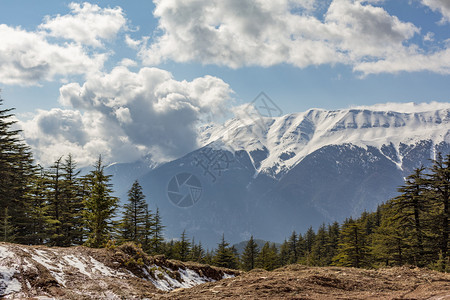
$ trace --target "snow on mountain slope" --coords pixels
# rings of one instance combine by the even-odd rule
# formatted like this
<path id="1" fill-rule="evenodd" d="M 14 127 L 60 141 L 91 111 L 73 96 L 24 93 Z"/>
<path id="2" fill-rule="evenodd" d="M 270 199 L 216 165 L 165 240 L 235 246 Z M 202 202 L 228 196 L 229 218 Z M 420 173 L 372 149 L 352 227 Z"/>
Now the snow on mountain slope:
<path id="1" fill-rule="evenodd" d="M 250 118 L 236 118 L 229 121 L 224 126 L 210 126 L 204 129 L 201 134 L 201 145 L 212 145 L 223 149 L 235 151 L 244 150 L 248 152 L 256 169 L 278 179 L 304 159 L 308 155 L 327 145 L 336 145 L 351 144 L 362 147 L 372 146 L 381 149 L 387 145 L 393 145 L 398 159 L 393 160 L 392 155 L 385 155 L 388 159 L 396 163 L 398 167 L 402 168 L 402 158 L 399 150 L 402 144 L 410 145 L 425 140 L 431 140 L 435 145 L 444 142 L 450 142 L 450 103 L 413 104 L 415 103 L 399 104 L 388 104 L 337 110 L 311 109 L 305 112 L 292 114 L 274 118 L 262 117 L 255 121 Z"/>

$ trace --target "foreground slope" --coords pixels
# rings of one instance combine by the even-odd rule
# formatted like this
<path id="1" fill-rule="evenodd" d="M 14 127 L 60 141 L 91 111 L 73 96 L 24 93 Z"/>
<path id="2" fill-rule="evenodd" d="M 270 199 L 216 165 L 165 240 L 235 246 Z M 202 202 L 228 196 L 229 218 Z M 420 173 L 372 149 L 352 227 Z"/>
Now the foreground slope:
<path id="1" fill-rule="evenodd" d="M 4 243 L 0 243 L 0 298 L 17 299 L 36 297 L 53 297 L 60 299 L 134 299 L 150 298 L 177 288 L 188 288 L 203 283 L 219 280 L 237 275 L 237 271 L 216 268 L 204 265 L 166 260 L 162 257 L 149 257 L 132 245 L 125 245 L 111 249 L 96 249 L 81 247 L 59 248 L 55 247 L 51 248 L 42 246 L 28 246 Z"/>
<path id="2" fill-rule="evenodd" d="M 176 290 L 168 294 L 156 296 L 156 299 L 266 299 L 408 299 L 426 299 L 441 300 L 450 299 L 450 274 L 446 274 L 417 268 L 400 267 L 375 270 L 368 270 L 339 267 L 307 267 L 299 265 L 291 265 L 270 272 L 259 270 L 254 270 L 237 277 L 213 283 L 207 283 L 188 289 Z"/>

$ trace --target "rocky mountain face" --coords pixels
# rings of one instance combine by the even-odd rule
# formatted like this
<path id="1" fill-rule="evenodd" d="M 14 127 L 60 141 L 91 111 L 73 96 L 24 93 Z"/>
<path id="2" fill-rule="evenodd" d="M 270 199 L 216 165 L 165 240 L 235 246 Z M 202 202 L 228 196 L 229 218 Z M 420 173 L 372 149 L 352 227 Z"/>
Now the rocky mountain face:
<path id="1" fill-rule="evenodd" d="M 293 230 L 304 232 L 310 226 L 316 227 L 323 222 L 340 221 L 349 216 L 356 216 L 365 210 L 374 210 L 378 204 L 395 196 L 397 187 L 403 183 L 403 178 L 412 173 L 413 169 L 422 165 L 428 166 L 437 153 L 450 154 L 450 104 L 447 108 L 418 105 L 401 111 L 378 106 L 366 108 L 329 111 L 319 109 L 273 118 L 266 117 L 233 119 L 221 126 L 214 125 L 203 128 L 201 135 L 201 148 L 171 162 L 161 165 L 141 176 L 136 176 L 143 186 L 151 207 L 160 209 L 168 238 L 178 237 L 183 230 L 209 247 L 215 246 L 223 232 L 228 241 L 233 243 L 248 239 L 251 234 L 258 238 L 280 242 Z"/>

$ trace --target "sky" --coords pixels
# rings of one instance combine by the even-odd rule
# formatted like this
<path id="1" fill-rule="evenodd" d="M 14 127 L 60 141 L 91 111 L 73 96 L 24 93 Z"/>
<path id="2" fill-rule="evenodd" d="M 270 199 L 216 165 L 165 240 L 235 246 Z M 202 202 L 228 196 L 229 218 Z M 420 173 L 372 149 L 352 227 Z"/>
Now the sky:
<path id="1" fill-rule="evenodd" d="M 38 162 L 48 166 L 61 155 L 71 153 L 80 166 L 90 165 L 101 154 L 107 162 L 131 162 L 149 155 L 158 163 L 182 156 L 198 147 L 198 125 L 209 121 L 218 122 L 227 118 L 242 105 L 251 102 L 262 92 L 268 95 L 285 114 L 304 111 L 310 108 L 336 109 L 390 102 L 400 103 L 450 102 L 450 0 L 156 0 L 71 2 L 67 1 L 0 0 L 0 88 L 5 107 L 15 107 L 17 120 L 26 141 L 32 148 Z"/>

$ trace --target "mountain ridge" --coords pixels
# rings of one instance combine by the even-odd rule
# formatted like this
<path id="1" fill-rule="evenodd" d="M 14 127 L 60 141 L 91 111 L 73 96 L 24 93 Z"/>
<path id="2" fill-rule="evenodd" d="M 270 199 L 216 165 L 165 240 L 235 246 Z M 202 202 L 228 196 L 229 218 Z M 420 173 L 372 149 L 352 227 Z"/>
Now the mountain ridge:
<path id="1" fill-rule="evenodd" d="M 234 119 L 229 121 L 223 126 L 210 126 L 202 133 L 201 144 L 206 145 L 215 144 L 219 147 L 226 145 L 223 149 L 245 150 L 266 152 L 267 157 L 261 161 L 256 160 L 255 168 L 260 171 L 278 179 L 308 155 L 326 145 L 350 143 L 359 146 L 375 146 L 379 148 L 386 144 L 393 144 L 397 151 L 401 142 L 414 143 L 424 139 L 430 139 L 437 143 L 450 139 L 448 129 L 444 128 L 442 124 L 450 125 L 450 108 L 408 113 L 391 111 L 384 111 L 350 108 L 352 109 L 336 110 L 312 109 L 302 113 L 296 113 L 274 118 L 263 117 L 253 124 L 247 124 L 245 119 Z M 404 139 L 403 128 L 409 128 L 415 132 L 408 141 Z M 243 134 L 243 130 L 247 130 L 247 134 Z M 341 135 L 346 130 L 348 134 Z M 419 128 L 424 132 L 418 132 Z"/>
<path id="2" fill-rule="evenodd" d="M 183 231 L 208 247 L 214 247 L 224 233 L 229 242 L 236 243 L 246 240 L 252 235 L 256 238 L 280 242 L 293 230 L 304 232 L 311 226 L 316 229 L 321 223 L 340 221 L 351 216 L 356 216 L 365 210 L 372 211 L 381 203 L 397 195 L 397 188 L 403 184 L 403 179 L 421 165 L 428 166 L 438 152 L 450 154 L 450 103 L 447 107 L 431 110 L 427 106 L 419 105 L 422 111 L 413 111 L 415 106 L 407 107 L 410 112 L 381 111 L 380 105 L 372 109 L 314 110 L 272 118 L 245 117 L 228 121 L 225 126 L 209 125 L 200 132 L 202 147 L 175 160 L 161 164 L 145 172 L 127 170 L 127 165 L 113 166 L 115 174 L 123 174 L 120 186 L 129 188 L 135 179 L 139 179 L 152 210 L 159 208 L 163 221 L 166 225 L 166 239 L 178 238 Z M 179 200 L 192 189 L 191 205 L 178 206 L 168 195 L 169 184 L 177 177 L 195 176 L 199 186 L 189 187 L 180 184 Z M 122 194 L 126 200 L 126 191 L 123 187 Z"/>

